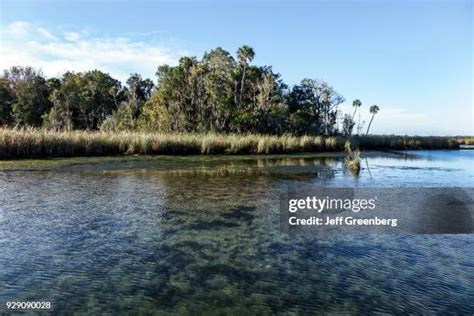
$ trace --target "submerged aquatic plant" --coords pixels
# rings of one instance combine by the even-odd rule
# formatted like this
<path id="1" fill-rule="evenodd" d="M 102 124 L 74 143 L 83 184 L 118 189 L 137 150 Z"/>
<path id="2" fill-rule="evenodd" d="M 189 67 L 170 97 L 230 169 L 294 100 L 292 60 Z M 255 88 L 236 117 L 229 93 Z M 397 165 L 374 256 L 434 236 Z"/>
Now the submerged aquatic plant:
<path id="1" fill-rule="evenodd" d="M 360 174 L 361 166 L 360 152 L 359 148 L 354 149 L 353 151 L 350 141 L 346 141 L 345 145 L 345 149 L 346 155 L 344 161 L 344 163 L 347 169 L 351 172 L 353 176 L 357 176 Z"/>

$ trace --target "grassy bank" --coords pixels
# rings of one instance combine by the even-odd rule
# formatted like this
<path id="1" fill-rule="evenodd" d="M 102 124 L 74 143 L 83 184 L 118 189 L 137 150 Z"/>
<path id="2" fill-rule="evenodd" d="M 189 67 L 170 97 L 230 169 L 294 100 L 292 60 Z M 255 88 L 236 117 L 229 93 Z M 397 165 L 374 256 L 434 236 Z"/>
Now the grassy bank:
<path id="1" fill-rule="evenodd" d="M 0 129 L 0 159 L 51 157 L 97 156 L 114 155 L 131 155 L 135 154 L 152 155 L 164 154 L 173 155 L 204 154 L 274 154 L 308 152 L 343 151 L 346 138 L 340 137 L 305 136 L 298 137 L 286 135 L 281 136 L 247 135 L 189 134 L 178 134 L 126 133 L 106 133 L 79 131 L 67 132 L 55 132 L 43 130 L 22 130 Z M 390 149 L 394 150 L 409 149 L 456 149 L 465 138 L 439 137 L 372 136 L 368 137 L 353 137 L 351 141 L 353 145 L 365 149 Z"/>

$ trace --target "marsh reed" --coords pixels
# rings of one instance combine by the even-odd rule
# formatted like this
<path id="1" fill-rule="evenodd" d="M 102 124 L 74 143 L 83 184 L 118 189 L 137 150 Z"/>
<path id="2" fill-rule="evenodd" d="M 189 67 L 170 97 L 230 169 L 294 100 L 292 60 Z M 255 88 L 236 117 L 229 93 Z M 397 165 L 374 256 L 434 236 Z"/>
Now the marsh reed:
<path id="1" fill-rule="evenodd" d="M 275 154 L 307 152 L 343 151 L 347 139 L 339 136 L 294 136 L 288 135 L 276 136 L 249 134 L 169 134 L 133 132 L 110 133 L 85 131 L 58 132 L 41 129 L 0 129 L 0 159 L 24 158 L 122 155 L 198 155 L 221 154 Z M 416 137 L 394 136 L 370 136 L 366 137 L 353 137 L 350 142 L 362 150 L 381 149 L 450 149 L 459 148 L 460 140 L 455 138 L 445 137 Z"/>

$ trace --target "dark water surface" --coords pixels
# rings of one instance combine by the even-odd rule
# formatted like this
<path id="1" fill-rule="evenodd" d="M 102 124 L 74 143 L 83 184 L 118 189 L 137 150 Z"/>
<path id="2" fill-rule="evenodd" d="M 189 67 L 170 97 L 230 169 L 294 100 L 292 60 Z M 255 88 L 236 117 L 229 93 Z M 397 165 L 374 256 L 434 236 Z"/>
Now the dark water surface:
<path id="1" fill-rule="evenodd" d="M 474 150 L 455 151 L 422 151 L 399 154 L 368 153 L 360 177 L 356 178 L 345 172 L 339 155 L 312 155 L 265 157 L 182 157 L 86 159 L 39 162 L 2 162 L 0 176 L 0 312 L 8 301 L 51 301 L 56 312 L 113 313 L 141 312 L 198 313 L 315 313 L 320 312 L 351 313 L 381 312 L 396 313 L 474 313 L 474 235 L 301 235 L 289 236 L 280 232 L 279 213 L 279 195 L 290 188 L 312 188 L 320 186 L 349 187 L 474 187 Z"/>

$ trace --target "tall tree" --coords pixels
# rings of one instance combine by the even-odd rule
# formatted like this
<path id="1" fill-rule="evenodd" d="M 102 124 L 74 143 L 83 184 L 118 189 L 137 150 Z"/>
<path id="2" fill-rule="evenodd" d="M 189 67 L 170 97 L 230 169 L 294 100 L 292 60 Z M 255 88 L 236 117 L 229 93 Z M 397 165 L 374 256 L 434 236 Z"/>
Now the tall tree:
<path id="1" fill-rule="evenodd" d="M 0 78 L 0 126 L 4 126 L 10 124 L 12 121 L 12 106 L 14 99 L 13 93 L 9 87 L 7 82 L 4 78 Z"/>
<path id="2" fill-rule="evenodd" d="M 325 82 L 311 79 L 303 79 L 299 85 L 294 86 L 288 98 L 290 114 L 288 118 L 288 128 L 292 133 L 299 134 L 324 134 L 328 135 L 334 132 L 334 128 L 337 114 L 336 107 L 344 101 L 344 98 Z"/>
<path id="3" fill-rule="evenodd" d="M 375 115 L 376 114 L 378 113 L 379 109 L 380 108 L 376 105 L 374 105 L 370 107 L 370 110 L 369 110 L 372 115 L 372 116 L 367 129 L 366 135 L 368 135 L 369 131 L 370 128 Z"/>
<path id="4" fill-rule="evenodd" d="M 246 71 L 249 64 L 253 59 L 255 55 L 253 48 L 247 45 L 243 45 L 238 49 L 237 53 L 237 57 L 239 61 L 239 62 L 243 69 L 242 76 L 241 87 L 239 101 L 239 106 L 242 102 L 242 98 L 244 89 Z"/>
<path id="5" fill-rule="evenodd" d="M 234 58 L 226 51 L 219 47 L 204 55 L 202 62 L 207 71 L 206 72 L 204 85 L 206 93 L 206 110 L 209 114 L 210 130 L 214 131 L 223 132 L 229 131 L 230 122 L 235 109 L 233 101 L 233 82 L 232 73 L 237 65 Z"/>
<path id="6" fill-rule="evenodd" d="M 174 67 L 163 65 L 159 67 L 157 72 L 158 82 L 156 92 L 145 105 L 144 110 L 144 115 L 141 120 L 144 127 L 164 131 L 171 131 L 188 132 L 195 131 L 202 120 L 200 115 L 206 115 L 205 107 L 204 78 L 204 74 L 205 70 L 194 57 L 184 57 L 179 60 L 178 65 Z"/>
<path id="7" fill-rule="evenodd" d="M 323 114 L 322 119 L 324 134 L 327 135 L 333 134 L 335 131 L 336 120 L 337 114 L 337 106 L 344 102 L 344 98 L 339 94 L 327 83 L 323 81 L 324 82 L 319 82 L 315 88 L 320 100 L 321 104 L 321 111 Z"/>
<path id="8" fill-rule="evenodd" d="M 98 70 L 95 70 L 84 73 L 73 73 L 69 72 L 63 75 L 60 87 L 55 90 L 51 95 L 51 100 L 54 105 L 50 112 L 45 117 L 45 127 L 57 129 L 97 129 L 100 125 L 118 106 L 124 99 L 124 94 L 119 81 L 114 79 L 109 75 Z"/>
<path id="9" fill-rule="evenodd" d="M 107 116 L 111 114 L 113 110 L 117 108 L 123 97 L 121 90 L 121 86 L 120 82 L 109 75 L 98 70 L 94 70 L 84 73 L 81 82 L 82 82 L 81 93 L 84 100 L 83 106 L 80 111 L 83 121 L 83 128 L 92 129 L 97 129 Z"/>
<path id="10" fill-rule="evenodd" d="M 313 89 L 315 84 L 314 80 L 306 78 L 302 80 L 300 84 L 293 86 L 287 100 L 289 107 L 289 116 L 287 119 L 287 126 L 286 128 L 290 133 L 299 135 L 308 133 L 309 134 L 316 134 L 320 132 L 320 109 Z"/>
<path id="11" fill-rule="evenodd" d="M 142 79 L 141 75 L 134 73 L 126 80 L 127 86 L 125 90 L 126 99 L 127 97 L 126 105 L 130 119 L 130 122 L 132 122 L 138 118 L 141 112 L 144 103 L 150 98 L 152 91 L 154 87 L 154 83 L 149 79 Z"/>
<path id="12" fill-rule="evenodd" d="M 278 81 L 278 75 L 276 75 L 269 69 L 265 69 L 261 77 L 256 84 L 257 88 L 256 105 L 257 121 L 256 119 L 257 127 L 257 132 L 267 134 L 280 134 L 283 130 L 283 122 L 288 110 L 287 105 L 283 103 L 282 86 L 281 82 Z"/>
<path id="13" fill-rule="evenodd" d="M 349 114 L 345 114 L 343 118 L 342 133 L 345 136 L 351 136 L 353 129 L 355 124 L 353 120 Z"/>
<path id="14" fill-rule="evenodd" d="M 15 124 L 22 126 L 40 126 L 42 123 L 42 115 L 51 108 L 52 104 L 49 100 L 49 96 L 50 92 L 45 78 L 43 77 L 41 72 L 37 71 L 30 67 L 13 66 L 10 70 L 6 70 L 4 74 L 4 79 L 13 95 L 12 112 Z"/>
<path id="15" fill-rule="evenodd" d="M 101 123 L 100 128 L 102 130 L 108 131 L 129 130 L 135 130 L 139 125 L 138 120 L 143 110 L 144 105 L 151 96 L 154 88 L 154 83 L 149 79 L 142 79 L 141 75 L 134 73 L 126 80 L 126 85 L 123 90 L 124 100 L 119 104 L 118 108 Z"/>
<path id="16" fill-rule="evenodd" d="M 281 134 L 287 132 L 295 134 L 337 134 L 336 120 L 338 112 L 337 106 L 343 101 L 343 97 L 324 81 L 306 79 L 289 89 L 271 67 L 250 65 L 255 55 L 251 47 L 244 45 L 238 49 L 237 60 L 227 51 L 219 47 L 208 52 L 199 60 L 195 57 L 182 57 L 176 66 L 163 65 L 158 67 L 156 88 L 151 80 L 142 78 L 139 74 L 132 74 L 124 87 L 109 75 L 97 70 L 81 73 L 67 72 L 61 79 L 55 78 L 46 79 L 29 67 L 14 67 L 0 79 L 0 125 L 15 123 L 26 126 L 42 126 L 58 130 L 87 129 L 122 130 L 147 129 L 168 132 L 250 132 L 266 134 Z M 359 100 L 354 100 L 354 112 L 351 123 L 349 114 L 345 119 L 345 131 L 352 129 L 354 116 L 361 104 Z"/>
<path id="17" fill-rule="evenodd" d="M 354 121 L 355 115 L 357 111 L 357 109 L 361 107 L 362 104 L 360 100 L 359 99 L 355 99 L 352 103 L 353 108 L 354 106 L 354 111 L 352 117 L 352 121 Z"/>

